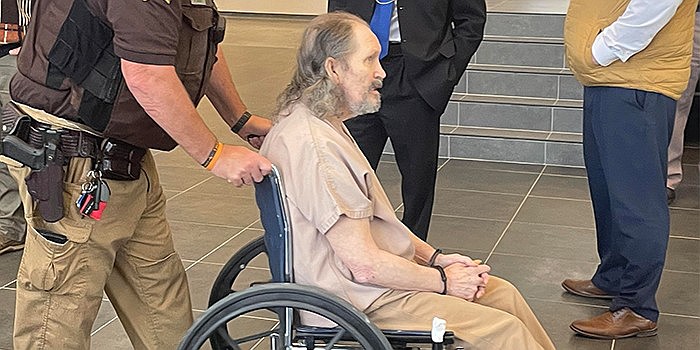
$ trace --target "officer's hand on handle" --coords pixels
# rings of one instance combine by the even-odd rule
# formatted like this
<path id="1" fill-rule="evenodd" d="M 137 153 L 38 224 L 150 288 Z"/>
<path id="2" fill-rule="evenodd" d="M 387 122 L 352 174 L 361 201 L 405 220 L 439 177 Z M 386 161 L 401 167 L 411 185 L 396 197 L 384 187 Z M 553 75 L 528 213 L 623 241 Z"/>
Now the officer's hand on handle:
<path id="1" fill-rule="evenodd" d="M 213 174 L 225 179 L 230 183 L 237 187 L 244 185 L 251 185 L 255 182 L 261 182 L 264 176 L 270 173 L 271 169 L 271 162 L 264 157 L 253 151 L 241 146 L 223 145 L 223 149 L 219 159 L 211 170 Z"/>
<path id="2" fill-rule="evenodd" d="M 261 147 L 264 137 L 269 131 L 272 126 L 272 123 L 269 119 L 253 114 L 243 127 L 238 133 L 239 136 L 245 140 L 252 146 L 258 149 Z"/>

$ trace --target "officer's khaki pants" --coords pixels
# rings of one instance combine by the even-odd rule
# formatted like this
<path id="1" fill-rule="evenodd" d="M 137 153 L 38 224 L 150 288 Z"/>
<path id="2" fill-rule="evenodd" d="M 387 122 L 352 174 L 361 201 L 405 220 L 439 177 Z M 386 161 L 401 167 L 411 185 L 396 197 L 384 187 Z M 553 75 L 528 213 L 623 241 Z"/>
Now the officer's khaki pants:
<path id="1" fill-rule="evenodd" d="M 23 242 L 26 230 L 25 227 L 24 214 L 22 210 L 22 205 L 17 190 L 17 184 L 14 178 L 10 176 L 5 163 L 0 163 L 0 235 L 3 235 L 6 239 Z M 16 70 L 16 57 L 8 55 L 0 58 L 0 104 L 4 105 L 10 100 L 9 95 L 9 83 L 10 79 Z"/>
<path id="2" fill-rule="evenodd" d="M 455 345 L 470 349 L 515 350 L 546 349 L 554 349 L 552 342 L 521 295 L 513 285 L 502 279 L 491 276 L 484 296 L 476 302 L 469 302 L 460 298 L 427 292 L 388 291 L 371 304 L 365 312 L 377 326 L 384 329 L 429 330 L 434 316 L 446 320 L 446 328 L 454 332 L 457 341 Z"/>
<path id="3" fill-rule="evenodd" d="M 179 257 L 174 250 L 171 232 L 165 218 L 165 198 L 160 185 L 152 156 L 147 153 L 140 179 L 135 181 L 107 181 L 111 189 L 111 197 L 100 221 L 80 216 L 75 203 L 92 161 L 78 158 L 72 159 L 65 176 L 64 193 L 64 218 L 57 223 L 46 223 L 34 212 L 23 180 L 29 171 L 25 168 L 10 167 L 12 174 L 18 179 L 29 226 L 25 249 L 18 274 L 14 337 L 15 350 L 33 349 L 87 349 L 90 345 L 90 333 L 105 290 L 136 349 L 175 349 L 183 335 L 192 322 L 191 305 L 185 272 Z M 36 229 L 43 229 L 65 235 L 70 241 L 62 245 L 50 242 L 37 233 Z"/>
<path id="4" fill-rule="evenodd" d="M 6 165 L 0 162 L 0 234 L 7 239 L 20 242 L 24 241 L 26 229 L 24 215 L 20 198 L 18 194 L 18 185 L 14 178 L 10 175 Z"/>

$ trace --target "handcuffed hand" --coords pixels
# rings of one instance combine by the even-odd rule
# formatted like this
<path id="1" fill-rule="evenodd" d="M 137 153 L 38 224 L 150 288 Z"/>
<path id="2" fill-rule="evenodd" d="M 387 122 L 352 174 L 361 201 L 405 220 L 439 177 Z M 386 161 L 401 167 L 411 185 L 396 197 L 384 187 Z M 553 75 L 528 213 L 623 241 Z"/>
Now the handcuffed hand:
<path id="1" fill-rule="evenodd" d="M 469 301 L 473 301 L 482 296 L 485 292 L 486 283 L 488 282 L 488 273 L 490 269 L 489 265 L 467 266 L 463 264 L 452 264 L 444 269 L 447 277 L 447 294 L 459 297 Z"/>

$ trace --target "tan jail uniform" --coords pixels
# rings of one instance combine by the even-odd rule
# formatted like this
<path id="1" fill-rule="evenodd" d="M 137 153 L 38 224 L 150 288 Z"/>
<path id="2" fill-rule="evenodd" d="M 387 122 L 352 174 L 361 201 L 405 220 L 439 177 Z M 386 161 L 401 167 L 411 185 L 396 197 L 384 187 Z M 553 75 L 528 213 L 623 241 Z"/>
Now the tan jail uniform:
<path id="1" fill-rule="evenodd" d="M 280 168 L 285 186 L 293 231 L 295 278 L 298 283 L 320 287 L 347 300 L 370 317 L 379 327 L 422 330 L 430 329 L 433 315 L 447 320 L 447 326 L 466 348 L 489 349 L 554 349 L 553 345 L 520 293 L 508 282 L 492 276 L 486 293 L 477 303 L 435 293 L 392 290 L 382 287 L 359 284 L 353 280 L 350 270 L 337 258 L 330 244 L 324 235 L 342 215 L 357 219 L 368 218 L 373 239 L 379 248 L 413 262 L 414 251 L 407 228 L 397 217 L 374 172 L 346 129 L 342 135 L 328 123 L 315 117 L 303 104 L 298 103 L 290 109 L 291 113 L 278 122 L 267 136 L 260 152 Z"/>

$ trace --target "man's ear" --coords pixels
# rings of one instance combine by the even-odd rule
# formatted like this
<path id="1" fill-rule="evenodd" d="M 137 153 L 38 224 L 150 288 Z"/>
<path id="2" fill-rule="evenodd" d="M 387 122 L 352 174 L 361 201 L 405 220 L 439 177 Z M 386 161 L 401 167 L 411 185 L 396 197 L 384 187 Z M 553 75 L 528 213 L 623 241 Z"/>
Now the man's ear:
<path id="1" fill-rule="evenodd" d="M 340 61 L 332 57 L 328 57 L 324 62 L 324 66 L 327 75 L 332 82 L 339 85 L 340 79 Z"/>

